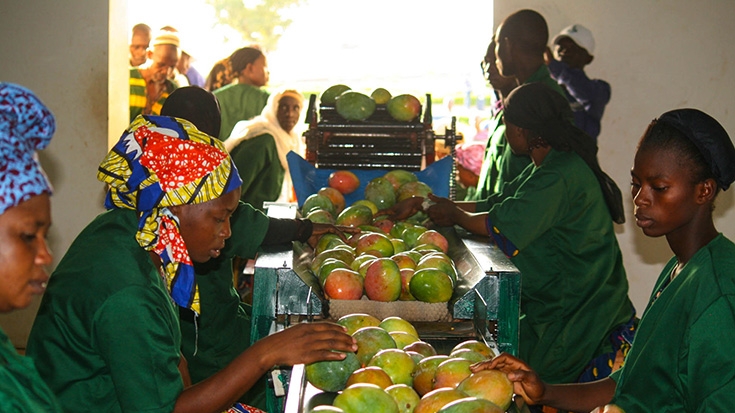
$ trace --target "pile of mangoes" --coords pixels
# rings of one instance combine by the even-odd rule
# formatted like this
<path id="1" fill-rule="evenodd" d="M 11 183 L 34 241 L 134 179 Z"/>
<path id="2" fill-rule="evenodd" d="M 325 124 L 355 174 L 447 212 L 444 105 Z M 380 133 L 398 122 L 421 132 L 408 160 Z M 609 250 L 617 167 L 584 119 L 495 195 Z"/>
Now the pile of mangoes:
<path id="1" fill-rule="evenodd" d="M 513 386 L 504 373 L 496 370 L 485 370 L 474 373 L 470 372 L 470 365 L 494 357 L 494 352 L 485 343 L 475 340 L 467 340 L 455 346 L 448 355 L 439 355 L 431 344 L 421 340 L 414 326 L 410 323 L 398 317 L 390 317 L 380 320 L 367 314 L 350 314 L 340 318 L 337 323 L 344 326 L 355 339 L 358 345 L 357 353 L 348 353 L 344 360 L 319 362 L 306 366 L 306 378 L 314 386 L 321 390 L 329 392 L 339 392 L 331 406 L 318 406 L 311 412 L 323 412 L 440 413 L 455 413 L 471 411 L 504 412 L 510 405 L 513 393 Z"/>
<path id="2" fill-rule="evenodd" d="M 402 170 L 393 170 L 370 181 L 365 188 L 365 197 L 346 207 L 343 195 L 359 187 L 358 178 L 348 171 L 335 171 L 330 177 L 328 185 L 306 199 L 302 208 L 302 214 L 314 222 L 323 222 L 360 228 L 361 232 L 345 241 L 336 234 L 324 234 L 315 247 L 311 270 L 318 279 L 328 299 L 358 300 L 365 296 L 371 300 L 387 302 L 400 300 L 407 301 L 415 300 L 432 303 L 450 301 L 458 276 L 456 266 L 447 254 L 449 246 L 446 238 L 440 233 L 421 224 L 425 218 L 418 214 L 408 220 L 395 222 L 379 212 L 411 196 L 426 196 L 432 189 L 420 181 L 413 173 Z"/>

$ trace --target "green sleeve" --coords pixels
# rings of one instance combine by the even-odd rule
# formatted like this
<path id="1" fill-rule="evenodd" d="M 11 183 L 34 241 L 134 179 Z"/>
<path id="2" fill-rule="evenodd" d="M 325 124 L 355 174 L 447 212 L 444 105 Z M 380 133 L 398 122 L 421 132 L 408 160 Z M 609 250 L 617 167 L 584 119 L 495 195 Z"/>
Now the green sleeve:
<path id="1" fill-rule="evenodd" d="M 477 202 L 476 208 L 476 212 L 487 212 L 497 203 L 499 203 L 505 199 L 514 195 L 518 189 L 524 182 L 535 170 L 535 166 L 529 162 L 530 158 L 526 156 L 519 156 L 513 155 L 512 162 L 504 164 L 507 166 L 512 165 L 513 169 L 512 173 L 505 173 L 503 175 L 507 181 L 500 182 L 496 185 L 498 190 L 489 194 L 486 198 Z"/>
<path id="2" fill-rule="evenodd" d="M 231 218 L 231 224 L 232 236 L 226 241 L 225 256 L 237 256 L 243 258 L 250 259 L 254 258 L 268 230 L 269 219 L 263 212 L 244 202 L 240 202 L 239 206 Z"/>
<path id="3" fill-rule="evenodd" d="M 564 196 L 569 192 L 565 189 L 566 183 L 559 174 L 550 169 L 543 166 L 535 169 L 531 175 L 526 179 L 522 176 L 517 177 L 523 180 L 514 195 L 506 198 L 492 207 L 488 212 L 488 218 L 493 225 L 521 251 L 533 241 L 556 224 L 567 212 L 568 206 Z"/>
<path id="4" fill-rule="evenodd" d="M 93 323 L 92 339 L 111 376 L 117 398 L 123 412 L 172 412 L 178 395 L 183 391 L 183 382 L 178 370 L 180 339 L 180 335 L 171 302 L 160 302 L 160 296 L 156 295 L 151 289 L 140 286 L 131 286 L 109 297 L 96 313 Z"/>

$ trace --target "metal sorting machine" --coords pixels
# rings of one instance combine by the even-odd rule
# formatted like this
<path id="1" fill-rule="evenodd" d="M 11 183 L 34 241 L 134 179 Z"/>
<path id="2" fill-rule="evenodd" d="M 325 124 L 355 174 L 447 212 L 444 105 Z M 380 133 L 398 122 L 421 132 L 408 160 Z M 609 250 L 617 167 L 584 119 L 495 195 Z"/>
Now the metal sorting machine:
<path id="1" fill-rule="evenodd" d="M 441 353 L 446 354 L 458 343 L 471 339 L 481 340 L 497 351 L 517 354 L 520 310 L 520 273 L 508 258 L 485 238 L 472 235 L 461 228 L 437 228 L 449 241 L 448 254 L 457 266 L 458 278 L 452 297 L 446 305 L 446 316 L 439 321 L 411 321 L 417 329 L 421 339 L 430 343 Z M 321 120 L 317 122 L 316 97 L 312 94 L 307 114 L 310 127 L 304 134 L 307 146 L 306 160 L 317 168 L 362 170 L 399 168 L 417 172 L 434 162 L 434 142 L 436 138 L 431 127 L 431 100 L 429 94 L 423 121 L 399 122 L 392 120 L 383 105 L 378 105 L 375 114 L 365 121 L 359 122 L 342 120 L 332 107 L 320 107 Z M 307 245 L 295 241 L 292 246 L 269 247 L 260 254 L 255 264 L 251 341 L 256 341 L 293 324 L 308 321 L 330 320 L 330 302 L 324 295 L 318 281 L 309 269 L 314 251 Z M 268 376 L 266 390 L 268 412 L 305 413 L 318 404 L 329 404 L 334 395 L 321 392 L 306 381 L 303 364 L 292 367 L 275 367 Z M 297 214 L 297 204 L 273 204 L 268 207 L 269 216 L 294 218 Z M 444 137 L 454 157 L 454 122 Z M 454 179 L 450 179 L 449 196 L 454 199 Z"/>
<path id="2" fill-rule="evenodd" d="M 497 351 L 517 354 L 520 302 L 520 272 L 501 251 L 482 238 L 451 227 L 436 229 L 450 241 L 448 254 L 455 262 L 458 272 L 458 281 L 451 299 L 447 304 L 450 320 L 434 322 L 412 322 L 417 329 L 421 339 L 434 345 L 438 352 L 446 354 L 459 342 L 471 339 L 482 340 Z M 286 246 L 270 248 L 259 256 L 255 268 L 252 325 L 251 337 L 253 342 L 295 323 L 329 319 L 329 300 L 325 298 L 318 281 L 309 269 L 313 253 L 310 246 L 295 242 L 293 248 Z M 311 405 L 334 395 L 323 394 L 305 381 L 303 364 L 292 368 L 275 368 L 268 379 L 267 394 L 268 411 L 293 413 L 309 411 Z"/>
<path id="3" fill-rule="evenodd" d="M 405 122 L 393 120 L 388 112 L 385 104 L 377 105 L 374 113 L 365 121 L 347 121 L 338 114 L 334 106 L 316 104 L 317 95 L 311 95 L 306 117 L 309 127 L 304 133 L 306 145 L 305 159 L 318 168 L 333 169 L 403 169 L 414 172 L 422 170 L 436 160 L 434 145 L 437 139 L 443 140 L 445 147 L 449 147 L 453 159 L 455 155 L 454 146 L 463 137 L 456 133 L 455 121 L 454 117 L 450 128 L 445 128 L 445 135 L 436 135 L 432 127 L 431 94 L 426 94 L 426 108 L 421 121 L 421 113 L 412 121 Z M 453 178 L 450 182 L 450 198 L 454 199 L 456 189 Z M 456 176 L 456 171 L 452 169 L 452 176 Z"/>

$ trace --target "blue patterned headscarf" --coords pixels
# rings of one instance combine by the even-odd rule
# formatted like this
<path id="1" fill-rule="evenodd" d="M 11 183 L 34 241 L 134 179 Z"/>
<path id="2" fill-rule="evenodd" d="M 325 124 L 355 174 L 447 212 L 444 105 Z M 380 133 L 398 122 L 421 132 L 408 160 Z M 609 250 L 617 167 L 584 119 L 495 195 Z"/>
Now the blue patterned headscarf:
<path id="1" fill-rule="evenodd" d="M 98 179 L 110 185 L 105 204 L 108 209 L 121 208 L 136 210 L 139 215 L 139 225 L 136 237 L 138 244 L 146 250 L 156 253 L 161 259 L 165 281 L 174 302 L 180 306 L 200 313 L 198 290 L 196 286 L 194 268 L 180 230 L 179 220 L 168 208 L 173 206 L 202 203 L 215 199 L 239 187 L 242 183 L 237 170 L 232 162 L 221 141 L 200 131 L 187 120 L 172 117 L 139 115 L 123 133 L 120 139 L 101 163 L 98 170 Z"/>
<path id="2" fill-rule="evenodd" d="M 55 131 L 55 120 L 51 112 L 30 90 L 12 83 L 0 83 L 0 214 L 34 196 L 52 192 L 52 187 L 37 159 L 36 152 L 46 147 Z"/>

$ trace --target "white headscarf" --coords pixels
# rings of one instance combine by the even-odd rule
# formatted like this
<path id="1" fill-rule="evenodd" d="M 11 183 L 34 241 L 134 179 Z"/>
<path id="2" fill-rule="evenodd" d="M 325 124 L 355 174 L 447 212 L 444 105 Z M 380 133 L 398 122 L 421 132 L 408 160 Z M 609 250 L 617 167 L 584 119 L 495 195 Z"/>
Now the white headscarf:
<path id="1" fill-rule="evenodd" d="M 265 134 L 270 134 L 274 138 L 280 162 L 285 171 L 285 175 L 281 195 L 277 201 L 286 203 L 292 199 L 292 185 L 286 156 L 289 151 L 293 151 L 302 156 L 303 152 L 302 140 L 296 126 L 289 132 L 285 131 L 281 126 L 277 118 L 277 114 L 279 103 L 282 97 L 288 96 L 297 100 L 301 106 L 301 116 L 304 112 L 304 98 L 300 93 L 294 90 L 288 89 L 271 94 L 266 105 L 260 115 L 248 120 L 239 121 L 235 126 L 229 137 L 224 142 L 225 147 L 229 153 L 245 140 Z M 297 126 L 302 122 L 298 120 Z"/>

